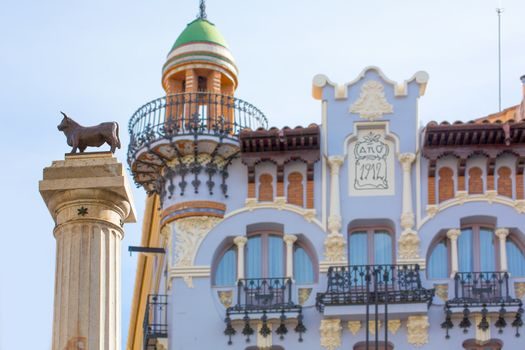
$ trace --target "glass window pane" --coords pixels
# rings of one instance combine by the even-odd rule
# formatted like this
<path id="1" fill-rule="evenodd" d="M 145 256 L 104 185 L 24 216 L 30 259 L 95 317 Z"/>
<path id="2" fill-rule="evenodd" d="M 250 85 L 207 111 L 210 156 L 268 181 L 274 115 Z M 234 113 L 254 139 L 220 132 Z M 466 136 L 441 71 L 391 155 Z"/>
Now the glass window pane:
<path id="1" fill-rule="evenodd" d="M 525 276 L 525 257 L 517 245 L 508 238 L 507 237 L 506 246 L 508 262 L 508 270 L 512 276 Z"/>
<path id="2" fill-rule="evenodd" d="M 368 236 L 366 232 L 355 232 L 350 235 L 349 246 L 349 259 L 350 265 L 364 265 L 368 264 Z"/>
<path id="3" fill-rule="evenodd" d="M 447 247 L 444 240 L 435 246 L 430 256 L 427 267 L 428 275 L 428 279 L 443 279 L 448 278 L 448 256 Z"/>
<path id="4" fill-rule="evenodd" d="M 496 271 L 496 264 L 494 240 L 494 235 L 492 230 L 487 228 L 480 228 L 480 267 L 481 271 Z"/>
<path id="5" fill-rule="evenodd" d="M 262 278 L 262 250 L 261 239 L 260 235 L 255 237 L 250 237 L 247 242 L 246 261 L 246 272 L 247 278 Z"/>
<path id="6" fill-rule="evenodd" d="M 271 278 L 280 277 L 284 277 L 284 242 L 282 237 L 276 236 L 269 236 L 268 241 L 268 277 Z"/>
<path id="7" fill-rule="evenodd" d="M 472 272 L 473 266 L 473 257 L 472 253 L 473 249 L 472 244 L 472 228 L 461 229 L 461 233 L 458 239 L 458 249 L 459 271 L 462 272 Z"/>
<path id="8" fill-rule="evenodd" d="M 388 232 L 382 231 L 376 231 L 374 234 L 374 264 L 392 264 L 392 241 L 391 236 Z"/>
<path id="9" fill-rule="evenodd" d="M 310 284 L 314 283 L 314 274 L 312 261 L 304 249 L 300 247 L 297 247 L 294 252 L 294 279 L 297 284 Z"/>
<path id="10" fill-rule="evenodd" d="M 236 284 L 236 262 L 237 258 L 236 255 L 236 251 L 232 248 L 225 253 L 221 259 L 217 267 L 215 278 L 215 285 L 222 286 L 231 286 Z"/>

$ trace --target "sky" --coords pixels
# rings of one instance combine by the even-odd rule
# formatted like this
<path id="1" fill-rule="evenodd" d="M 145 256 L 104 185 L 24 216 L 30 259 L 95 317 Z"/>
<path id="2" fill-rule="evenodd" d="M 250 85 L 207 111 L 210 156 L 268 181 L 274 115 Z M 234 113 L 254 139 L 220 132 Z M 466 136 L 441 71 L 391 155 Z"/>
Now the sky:
<path id="1" fill-rule="evenodd" d="M 0 118 L 3 128 L 0 144 L 3 155 L 0 197 L 1 228 L 0 275 L 0 350 L 17 348 L 50 349 L 51 336 L 55 257 L 54 223 L 38 192 L 38 182 L 42 177 L 42 169 L 69 152 L 65 138 L 56 128 L 61 119 L 59 111 L 64 111 L 83 125 L 93 125 L 105 121 L 118 121 L 124 146 L 115 156 L 126 164 L 127 123 L 134 111 L 143 104 L 163 95 L 160 81 L 162 65 L 171 46 L 186 24 L 197 16 L 198 0 L 96 0 L 88 1 L 66 0 L 2 0 L 0 8 Z M 404 81 L 420 70 L 428 71 L 430 78 L 426 93 L 420 100 L 420 114 L 423 125 L 432 120 L 468 120 L 498 111 L 497 29 L 496 0 L 366 0 L 267 0 L 263 1 L 207 0 L 208 17 L 224 35 L 236 60 L 240 73 L 236 96 L 253 104 L 265 113 L 273 127 L 294 126 L 320 122 L 320 102 L 311 98 L 311 83 L 314 75 L 322 73 L 338 84 L 351 81 L 367 66 L 378 65 L 391 80 Z M 502 106 L 507 107 L 520 103 L 522 91 L 519 77 L 525 74 L 525 0 L 503 0 L 502 35 Z M 125 347 L 137 257 L 126 254 L 128 245 L 139 245 L 145 197 L 144 190 L 137 188 L 134 193 L 139 222 L 125 226 L 126 235 L 122 243 L 122 346 Z"/>

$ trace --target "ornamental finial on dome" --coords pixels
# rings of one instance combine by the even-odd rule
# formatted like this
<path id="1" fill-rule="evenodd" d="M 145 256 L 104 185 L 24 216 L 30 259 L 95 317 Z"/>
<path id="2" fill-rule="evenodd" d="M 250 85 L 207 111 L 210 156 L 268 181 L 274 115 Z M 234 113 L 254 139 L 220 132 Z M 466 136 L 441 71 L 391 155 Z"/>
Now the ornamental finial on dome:
<path id="1" fill-rule="evenodd" d="M 206 7 L 205 0 L 200 0 L 199 11 L 199 13 L 197 17 L 199 19 L 205 19 L 207 18 L 206 11 Z"/>

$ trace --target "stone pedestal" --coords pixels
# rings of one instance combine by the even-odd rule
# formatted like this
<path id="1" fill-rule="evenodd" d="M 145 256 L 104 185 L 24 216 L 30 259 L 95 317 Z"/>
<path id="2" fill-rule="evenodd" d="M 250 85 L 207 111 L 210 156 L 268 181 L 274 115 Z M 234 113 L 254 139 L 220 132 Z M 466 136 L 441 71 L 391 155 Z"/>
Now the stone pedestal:
<path id="1" fill-rule="evenodd" d="M 52 346 L 52 350 L 77 349 L 94 349 L 121 350 L 120 292 L 120 242 L 124 236 L 123 226 L 125 222 L 135 222 L 132 194 L 122 166 L 109 152 L 74 154 L 66 155 L 64 161 L 54 161 L 51 166 L 44 169 L 43 179 L 39 184 L 39 190 L 55 222 L 54 235 L 56 239 L 56 262 Z"/>

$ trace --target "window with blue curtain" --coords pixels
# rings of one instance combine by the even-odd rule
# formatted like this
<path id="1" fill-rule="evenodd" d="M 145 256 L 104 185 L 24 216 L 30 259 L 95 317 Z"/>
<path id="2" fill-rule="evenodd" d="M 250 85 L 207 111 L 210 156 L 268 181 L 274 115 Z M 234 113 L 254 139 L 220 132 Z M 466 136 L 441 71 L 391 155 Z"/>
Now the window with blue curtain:
<path id="1" fill-rule="evenodd" d="M 508 265 L 508 270 L 511 275 L 517 277 L 521 277 L 525 276 L 525 257 L 523 253 L 518 246 L 518 245 L 508 238 L 507 237 L 506 245 Z"/>
<path id="2" fill-rule="evenodd" d="M 480 270 L 488 272 L 495 271 L 496 269 L 495 247 L 494 242 L 494 234 L 492 230 L 487 228 L 480 228 L 479 232 L 480 258 Z"/>
<path id="3" fill-rule="evenodd" d="M 236 251 L 233 247 L 224 254 L 220 260 L 216 270 L 215 277 L 215 285 L 220 286 L 232 286 L 236 284 L 236 274 L 237 266 L 236 268 L 237 256 Z"/>
<path id="4" fill-rule="evenodd" d="M 305 250 L 301 247 L 297 247 L 294 251 L 293 261 L 294 265 L 293 267 L 294 279 L 297 284 L 310 284 L 314 283 L 314 273 L 313 264 L 309 256 Z"/>
<path id="5" fill-rule="evenodd" d="M 246 263 L 246 274 L 247 278 L 262 278 L 262 268 L 263 264 L 262 257 L 262 241 L 261 236 L 255 236 L 249 238 L 246 247 L 246 257 L 245 255 Z"/>
<path id="6" fill-rule="evenodd" d="M 270 278 L 283 277 L 284 275 L 283 267 L 284 263 L 284 243 L 282 237 L 278 236 L 273 236 L 271 234 L 268 238 L 268 258 L 267 256 L 268 264 L 268 277 Z"/>
<path id="7" fill-rule="evenodd" d="M 368 234 L 366 231 L 353 232 L 350 236 L 349 243 L 349 261 L 350 265 L 364 265 L 368 264 Z"/>
<path id="8" fill-rule="evenodd" d="M 472 228 L 461 229 L 461 233 L 458 239 L 458 263 L 459 271 L 464 272 L 473 272 L 473 251 Z"/>
<path id="9" fill-rule="evenodd" d="M 391 236 L 388 232 L 384 231 L 376 231 L 374 234 L 374 264 L 392 264 L 392 240 Z"/>
<path id="10" fill-rule="evenodd" d="M 448 254 L 447 249 L 446 240 L 443 240 L 436 244 L 429 258 L 427 266 L 428 279 L 444 279 L 448 278 Z"/>

